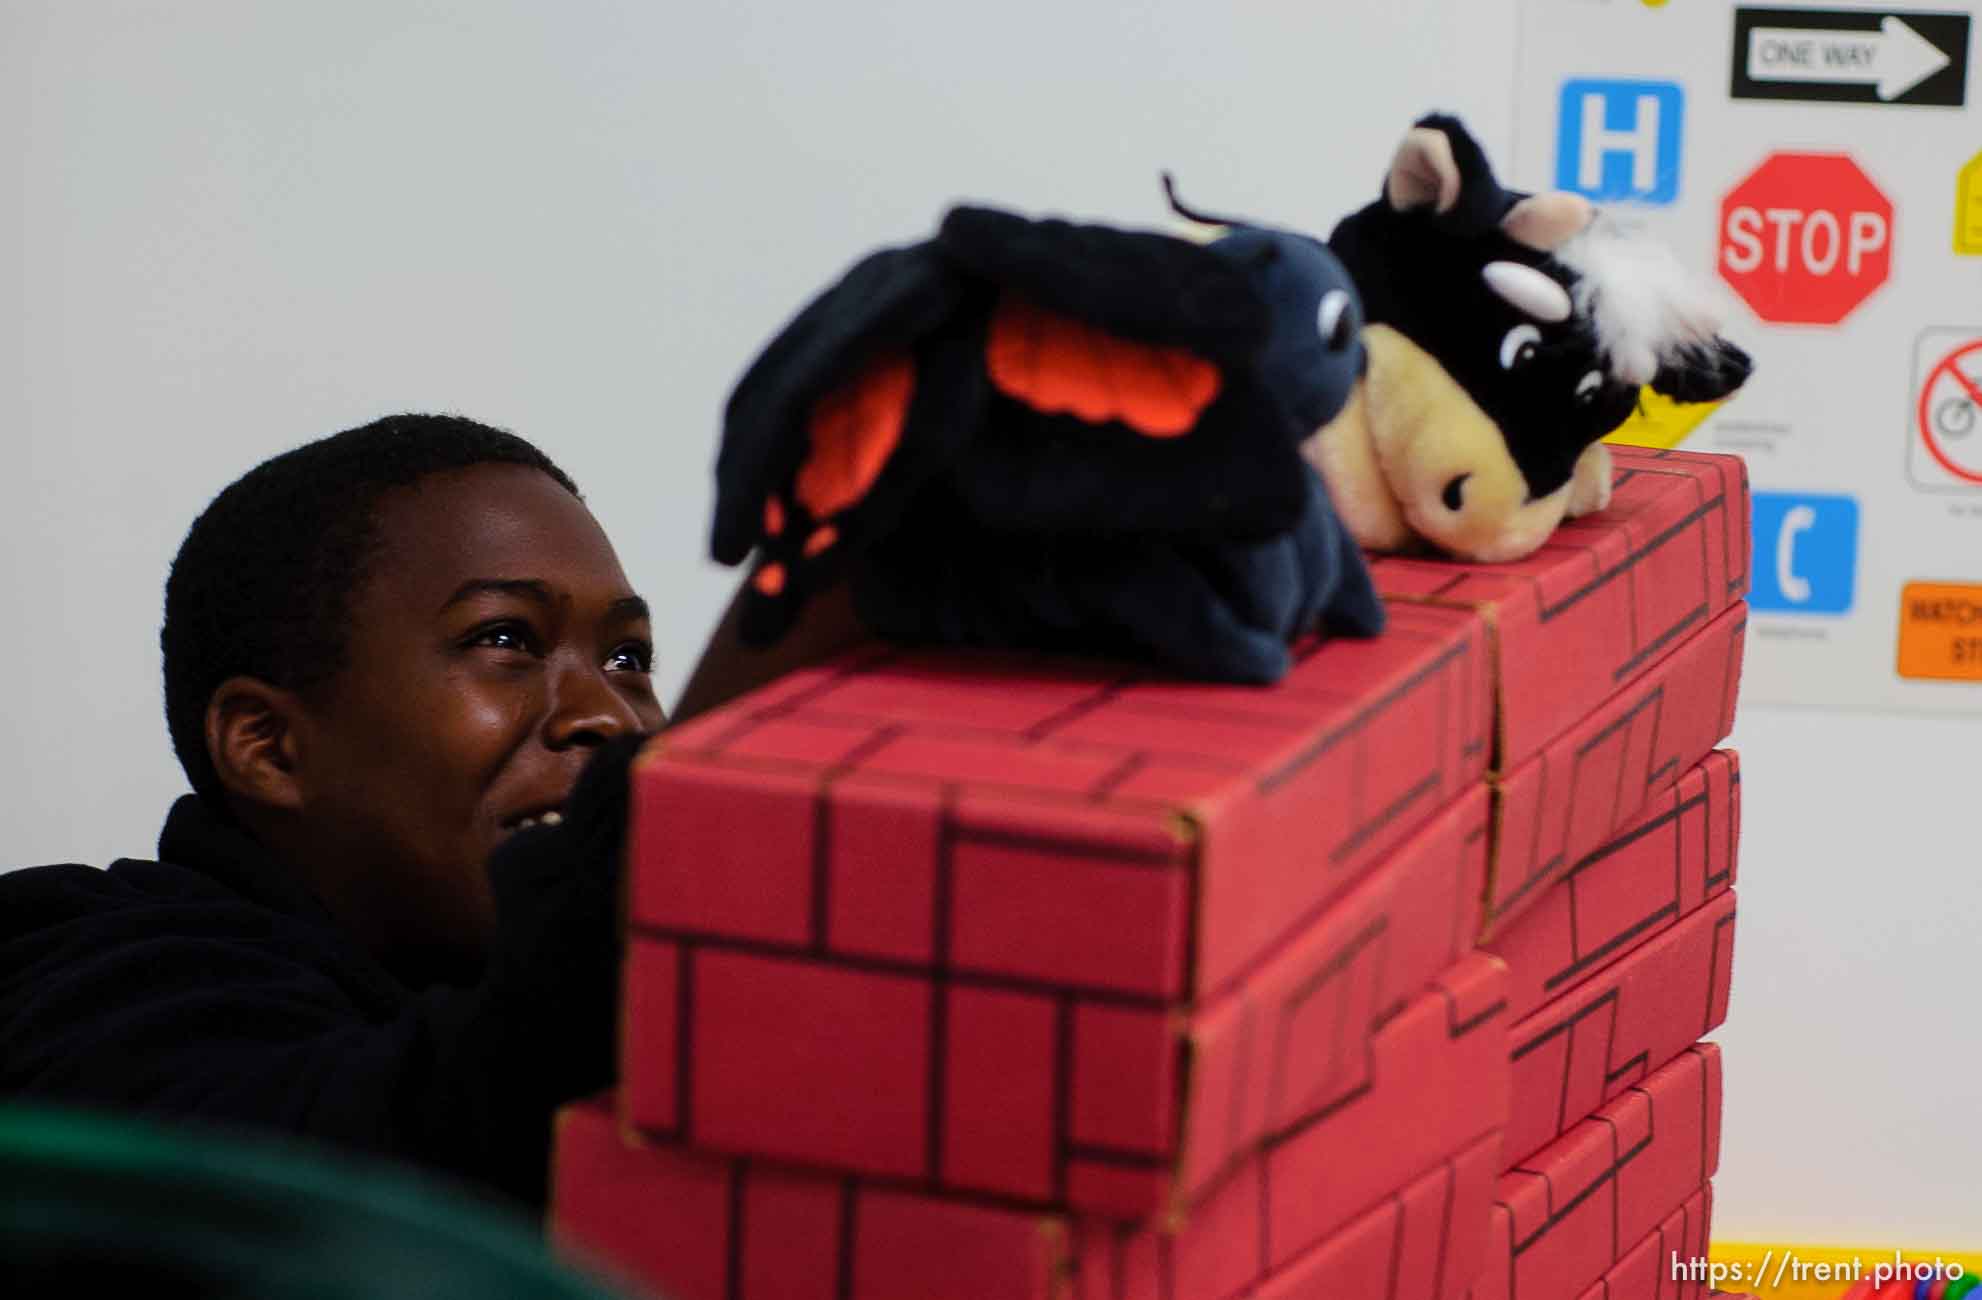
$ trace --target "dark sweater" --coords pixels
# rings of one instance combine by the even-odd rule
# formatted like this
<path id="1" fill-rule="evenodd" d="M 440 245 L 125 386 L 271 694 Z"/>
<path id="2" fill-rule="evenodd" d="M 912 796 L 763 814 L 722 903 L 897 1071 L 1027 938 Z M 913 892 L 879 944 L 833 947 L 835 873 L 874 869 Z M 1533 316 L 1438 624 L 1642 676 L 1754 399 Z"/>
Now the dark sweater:
<path id="1" fill-rule="evenodd" d="M 272 1128 L 445 1171 L 538 1209 L 544 1201 L 551 1116 L 558 1104 L 606 1087 L 611 1080 L 619 946 L 615 905 L 625 766 L 620 762 L 609 795 L 558 828 L 520 832 L 492 860 L 500 933 L 485 975 L 476 987 L 411 987 L 362 948 L 284 866 L 196 797 L 175 804 L 160 836 L 159 861 L 119 860 L 106 871 L 71 864 L 0 874 L 0 1098 L 118 1108 L 160 1117 Z"/>

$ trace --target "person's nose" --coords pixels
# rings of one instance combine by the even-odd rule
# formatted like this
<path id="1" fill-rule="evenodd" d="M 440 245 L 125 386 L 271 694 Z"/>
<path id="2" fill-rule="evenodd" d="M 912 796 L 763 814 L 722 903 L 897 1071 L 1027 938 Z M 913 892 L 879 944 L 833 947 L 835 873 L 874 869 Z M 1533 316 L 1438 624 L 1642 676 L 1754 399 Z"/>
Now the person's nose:
<path id="1" fill-rule="evenodd" d="M 606 668 L 596 664 L 573 663 L 553 675 L 551 706 L 546 717 L 545 740 L 549 748 L 560 749 L 573 746 L 596 747 L 624 735 L 637 734 L 642 726 L 632 703 L 614 684 Z"/>

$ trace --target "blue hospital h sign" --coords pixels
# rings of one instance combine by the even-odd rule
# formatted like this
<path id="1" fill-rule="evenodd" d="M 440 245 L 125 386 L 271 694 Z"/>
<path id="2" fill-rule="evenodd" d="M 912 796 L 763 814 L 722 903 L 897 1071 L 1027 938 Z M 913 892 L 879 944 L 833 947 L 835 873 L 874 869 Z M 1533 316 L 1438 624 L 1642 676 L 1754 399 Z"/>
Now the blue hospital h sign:
<path id="1" fill-rule="evenodd" d="M 1677 83 L 1641 80 L 1580 79 L 1567 80 L 1561 90 L 1558 117 L 1556 187 L 1596 200 L 1667 204 L 1678 196 L 1685 93 Z"/>

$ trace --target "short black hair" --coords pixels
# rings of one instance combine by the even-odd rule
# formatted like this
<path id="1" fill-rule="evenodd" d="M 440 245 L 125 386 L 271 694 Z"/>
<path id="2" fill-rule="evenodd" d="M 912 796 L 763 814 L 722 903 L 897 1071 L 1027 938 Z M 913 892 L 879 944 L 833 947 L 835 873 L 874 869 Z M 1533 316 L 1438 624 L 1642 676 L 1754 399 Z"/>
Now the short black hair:
<path id="1" fill-rule="evenodd" d="M 375 548 L 379 498 L 433 474 L 487 464 L 511 464 L 539 470 L 578 497 L 574 482 L 534 445 L 516 435 L 455 415 L 399 414 L 314 441 L 261 463 L 224 489 L 195 520 L 174 559 L 166 585 L 161 640 L 166 718 L 173 746 L 196 794 L 224 813 L 227 804 L 205 740 L 205 712 L 213 693 L 224 681 L 242 674 L 290 689 L 306 689 L 329 679 L 346 664 L 351 597 L 365 579 Z"/>

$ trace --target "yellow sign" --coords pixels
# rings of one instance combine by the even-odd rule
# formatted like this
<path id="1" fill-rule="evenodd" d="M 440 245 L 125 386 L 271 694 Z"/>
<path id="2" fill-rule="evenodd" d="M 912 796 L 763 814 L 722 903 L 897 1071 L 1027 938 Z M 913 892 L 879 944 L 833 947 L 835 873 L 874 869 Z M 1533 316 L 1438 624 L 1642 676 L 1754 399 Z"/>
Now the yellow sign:
<path id="1" fill-rule="evenodd" d="M 1978 153 L 1961 170 L 1958 176 L 1953 243 L 1955 253 L 1966 255 L 1982 255 L 1982 153 Z"/>
<path id="2" fill-rule="evenodd" d="M 1897 672 L 1904 678 L 1982 681 L 1982 584 L 1907 583 L 1902 591 L 1898 643 Z"/>
<path id="3" fill-rule="evenodd" d="M 1719 406 L 1722 402 L 1679 403 L 1646 387 L 1641 392 L 1638 408 L 1626 422 L 1604 439 L 1610 443 L 1659 449 L 1669 449 L 1677 445 Z"/>
<path id="4" fill-rule="evenodd" d="M 1973 1275 L 1982 1263 L 1982 1258 L 1970 1252 L 1899 1251 L 1891 1248 L 1846 1248 L 1715 1242 L 1710 1249 L 1709 1279 L 1717 1287 L 1767 1300 L 1838 1300 L 1848 1293 L 1855 1298 L 1862 1293 L 1852 1287 L 1883 1286 L 1922 1279 Z M 1905 1294 L 1914 1295 L 1914 1286 L 1907 1286 Z"/>

